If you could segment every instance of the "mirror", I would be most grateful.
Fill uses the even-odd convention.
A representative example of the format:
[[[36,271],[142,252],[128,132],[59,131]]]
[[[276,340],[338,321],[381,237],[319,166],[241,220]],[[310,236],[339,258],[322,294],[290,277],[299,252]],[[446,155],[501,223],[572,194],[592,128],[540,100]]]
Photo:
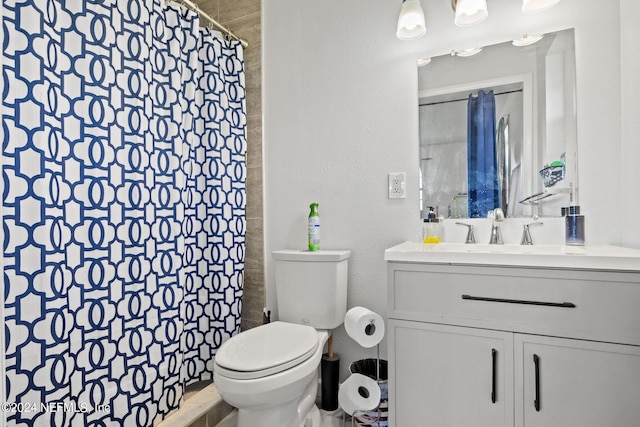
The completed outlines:
[[[507,217],[560,216],[562,206],[578,204],[577,159],[577,139],[574,31],[570,29],[545,35],[534,44],[525,44],[528,40],[511,41],[486,47],[470,57],[468,51],[455,52],[435,58],[419,68],[420,182],[420,216],[426,218],[431,208],[441,218],[485,218],[489,210],[500,207]]]

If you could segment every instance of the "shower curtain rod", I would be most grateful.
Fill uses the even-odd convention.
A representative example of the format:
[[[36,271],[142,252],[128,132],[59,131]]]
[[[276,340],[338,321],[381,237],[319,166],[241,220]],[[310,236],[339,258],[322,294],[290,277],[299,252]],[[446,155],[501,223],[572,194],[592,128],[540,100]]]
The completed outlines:
[[[206,13],[201,10],[198,5],[190,0],[167,0],[167,2],[174,2],[179,3],[187,7],[197,13],[202,17],[208,20],[212,25],[216,27],[228,36],[238,41],[240,41],[243,47],[244,48],[248,47],[248,42],[235,34],[229,29],[218,22]]]
[[[463,98],[461,99],[456,99],[445,101],[431,102],[419,103],[419,107],[422,106],[429,106],[457,102],[468,101],[468,98]],[[514,89],[516,90],[511,90],[503,92],[497,93],[495,93],[495,96],[497,96],[509,94],[514,93],[523,92],[523,89]]]

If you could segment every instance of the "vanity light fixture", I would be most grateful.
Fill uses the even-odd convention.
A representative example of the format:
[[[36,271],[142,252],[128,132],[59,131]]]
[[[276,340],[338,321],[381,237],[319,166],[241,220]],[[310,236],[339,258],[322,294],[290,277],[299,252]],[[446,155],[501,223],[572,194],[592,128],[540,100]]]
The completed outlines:
[[[398,19],[398,23],[396,35],[400,40],[408,40],[417,39],[423,36],[426,31],[424,13],[419,0],[404,0],[400,14]]]
[[[525,13],[529,13],[541,11],[548,9],[558,4],[560,0],[523,0],[522,11]]]
[[[455,25],[462,27],[477,24],[484,21],[488,17],[487,0],[452,0],[452,6],[455,12],[455,16],[454,21]]]
[[[420,0],[403,0],[403,2],[398,21],[396,36],[402,40],[410,40],[417,39],[423,36],[426,32],[424,12],[421,5]],[[454,24],[461,27],[474,25],[483,22],[488,16],[487,0],[451,0],[451,6],[455,13]],[[546,10],[558,4],[560,0],[522,0],[522,11],[526,13],[531,13]],[[540,39],[528,43],[534,43]]]
[[[523,38],[513,40],[512,43],[514,46],[521,47],[531,45],[537,42],[543,38],[543,35],[534,35],[530,36],[526,34],[522,37]]]

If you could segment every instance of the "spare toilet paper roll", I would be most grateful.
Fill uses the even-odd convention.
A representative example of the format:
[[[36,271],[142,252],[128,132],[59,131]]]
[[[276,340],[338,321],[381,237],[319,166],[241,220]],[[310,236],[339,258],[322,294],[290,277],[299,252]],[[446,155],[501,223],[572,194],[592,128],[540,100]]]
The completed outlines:
[[[363,307],[354,307],[347,312],[345,318],[344,323],[347,334],[359,344],[365,348],[369,348],[379,344],[384,336],[385,330],[384,322],[381,316]]]
[[[376,381],[368,377],[361,374],[353,374],[339,387],[338,398],[341,407],[347,414],[352,415],[358,411],[369,411],[374,409],[379,405],[381,394],[380,389]]]

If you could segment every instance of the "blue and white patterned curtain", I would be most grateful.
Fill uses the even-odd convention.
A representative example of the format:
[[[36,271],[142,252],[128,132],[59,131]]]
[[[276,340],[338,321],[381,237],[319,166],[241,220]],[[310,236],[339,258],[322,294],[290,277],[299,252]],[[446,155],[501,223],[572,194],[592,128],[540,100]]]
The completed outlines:
[[[245,100],[241,43],[225,41],[200,28],[198,14],[155,0],[4,0],[3,93],[3,223],[6,395],[2,399],[9,426],[150,426],[180,405],[185,384],[212,378],[212,358],[222,341],[239,331],[243,280],[245,217]]]

